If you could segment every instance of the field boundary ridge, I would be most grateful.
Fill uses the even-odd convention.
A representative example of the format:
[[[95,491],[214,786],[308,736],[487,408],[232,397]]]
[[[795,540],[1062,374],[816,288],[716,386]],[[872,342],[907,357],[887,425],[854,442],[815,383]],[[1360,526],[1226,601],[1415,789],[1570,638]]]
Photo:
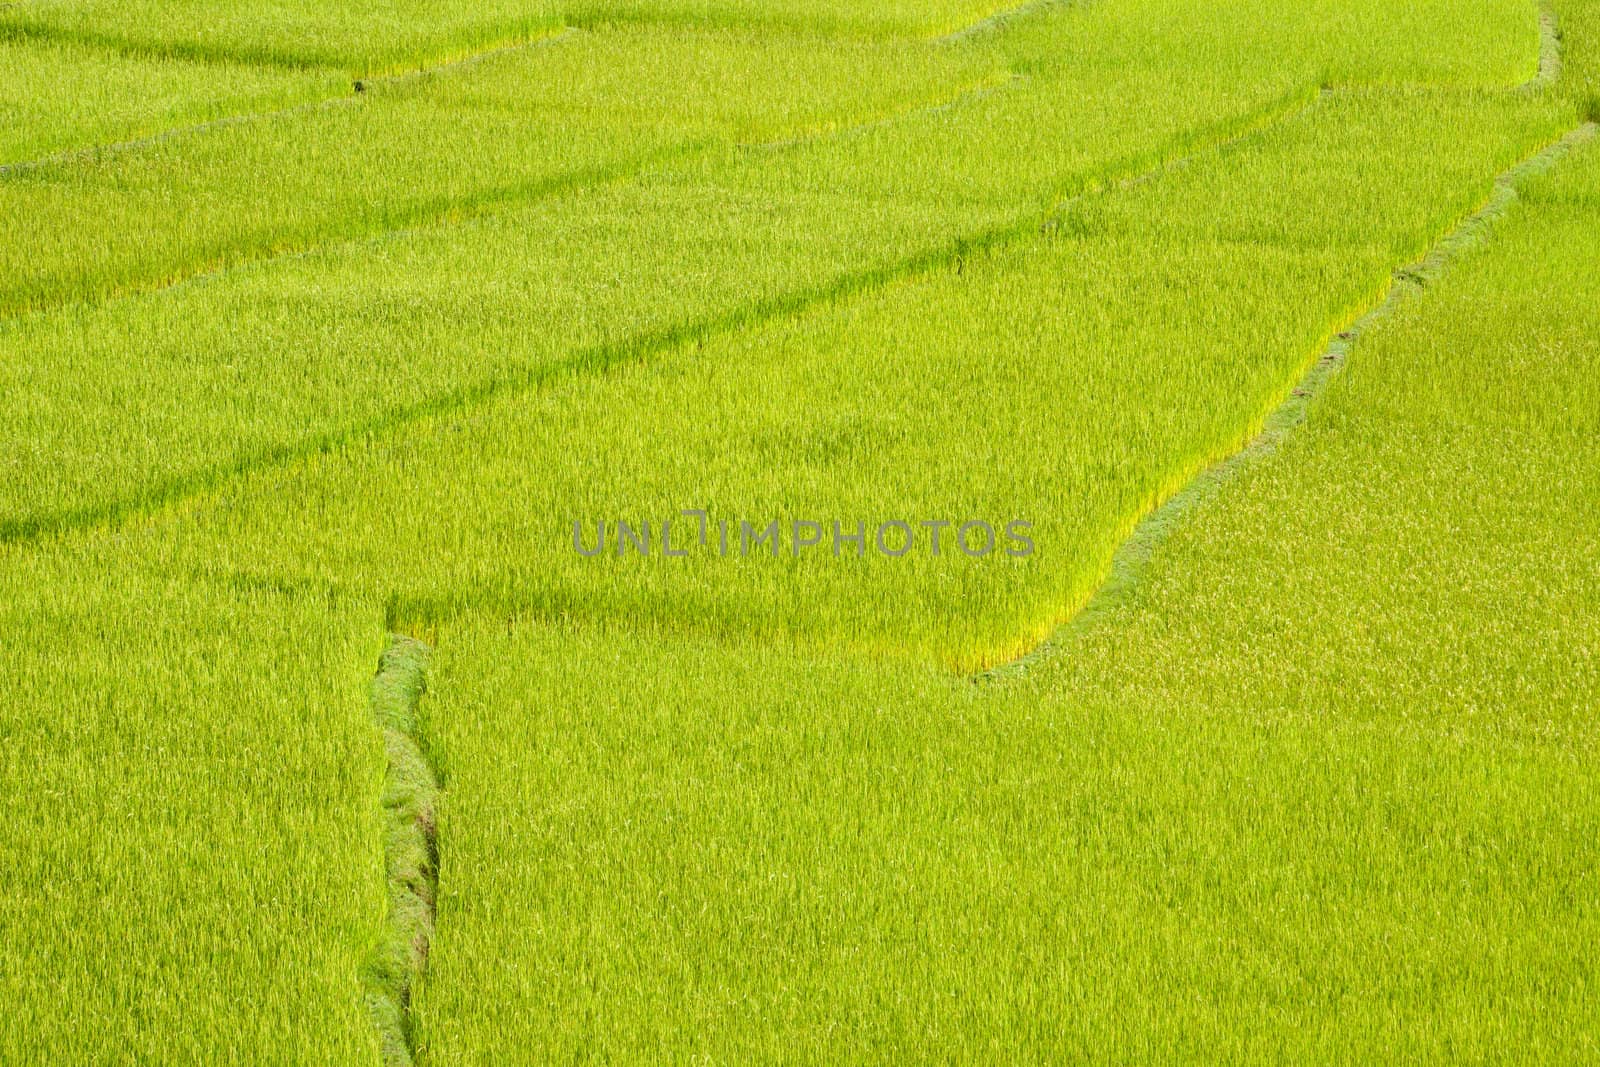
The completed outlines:
[[[1520,200],[1519,187],[1528,180],[1549,171],[1575,148],[1594,139],[1600,126],[1591,121],[1581,124],[1498,175],[1485,202],[1439,240],[1420,259],[1393,272],[1382,299],[1332,338],[1243,445],[1202,467],[1171,496],[1153,505],[1113,554],[1105,576],[1086,602],[1034,648],[1014,659],[970,675],[975,682],[997,682],[1015,678],[1057,652],[1065,639],[1129,608],[1148,565],[1163,542],[1189,516],[1215,499],[1232,480],[1275,452],[1308,417],[1312,407],[1346,364],[1358,340],[1443,277],[1459,259],[1491,240],[1493,229]]]
[[[417,709],[426,690],[431,648],[417,639],[392,633],[371,685],[371,711],[385,748],[386,767],[381,796],[381,821],[388,913],[383,936],[368,964],[367,1000],[380,1041],[385,1067],[411,1067],[417,1047],[410,1005],[425,971],[434,931],[438,877],[437,810],[442,784],[421,744]]]

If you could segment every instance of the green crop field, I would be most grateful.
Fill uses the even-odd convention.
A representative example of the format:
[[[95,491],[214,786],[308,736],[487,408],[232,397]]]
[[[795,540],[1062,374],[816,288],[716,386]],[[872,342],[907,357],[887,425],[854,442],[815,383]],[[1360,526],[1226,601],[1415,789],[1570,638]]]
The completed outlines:
[[[19,0],[0,4],[0,1063],[503,1064],[560,1062],[1037,1063],[1598,1063],[1600,1052],[1600,1],[1570,0],[493,0],[481,4]]]

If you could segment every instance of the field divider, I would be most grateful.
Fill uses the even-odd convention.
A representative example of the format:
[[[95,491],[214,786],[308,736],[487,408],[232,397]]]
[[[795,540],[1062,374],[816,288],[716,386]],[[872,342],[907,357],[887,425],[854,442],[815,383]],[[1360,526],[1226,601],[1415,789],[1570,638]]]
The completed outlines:
[[[959,44],[993,33],[1003,32],[1012,23],[1023,20],[1051,8],[1060,7],[1082,7],[1093,0],[1028,0],[1023,3],[1004,9],[975,22],[934,38],[936,42],[943,44]]]
[[[367,1000],[380,1040],[385,1067],[410,1067],[417,1049],[410,1005],[425,971],[434,931],[439,864],[436,815],[442,784],[422,745],[417,709],[426,690],[431,648],[417,639],[392,633],[371,686],[371,710],[385,747],[386,767],[381,797],[385,871],[389,910],[384,935],[369,963]]]
[[[1496,177],[1486,202],[1436,242],[1421,258],[1394,271],[1378,302],[1360,314],[1349,327],[1336,333],[1256,428],[1246,434],[1244,441],[1189,475],[1171,495],[1156,500],[1112,554],[1102,579],[1083,605],[1068,613],[1066,621],[1050,628],[1043,640],[1017,658],[970,675],[978,683],[1008,682],[1026,674],[1033,666],[1056,654],[1066,638],[1094,627],[1128,609],[1153,556],[1172,531],[1194,513],[1218,497],[1233,480],[1275,452],[1308,417],[1317,400],[1345,365],[1359,340],[1440,279],[1457,260],[1491,240],[1494,228],[1520,199],[1518,186],[1556,166],[1569,152],[1595,138],[1600,126],[1590,120],[1576,127]]]
[[[71,148],[33,159],[0,163],[0,181],[53,166],[95,162],[105,157],[156,146],[191,135],[200,135],[230,127],[270,122],[318,110],[345,107],[362,102],[361,94],[373,86],[403,84],[461,70],[506,53],[553,45],[579,32],[569,27],[521,43],[491,48],[437,64],[391,74],[374,75],[351,81],[344,92],[309,99],[264,111],[244,112],[165,128],[141,137]],[[337,70],[331,66],[317,69]]]
[[[529,204],[586,189],[595,189],[632,179],[645,171],[709,149],[714,142],[694,140],[615,163],[504,186],[461,198],[445,197],[416,202],[389,213],[381,226],[368,229],[333,230],[263,242],[253,247],[236,247],[194,262],[167,274],[107,286],[98,290],[61,291],[47,295],[0,294],[0,322],[47,313],[69,307],[92,307],[134,297],[166,292],[183,285],[235,270],[311,254],[339,244],[380,241],[431,228],[452,225],[491,214],[510,205]]]
[[[1082,180],[1079,190],[1050,198],[1049,206],[893,261],[844,274],[821,285],[767,298],[733,309],[578,352],[550,364],[517,369],[389,411],[315,437],[264,447],[228,462],[181,475],[120,500],[0,520],[0,544],[22,543],[118,526],[217,491],[235,479],[266,470],[286,468],[366,442],[385,439],[434,419],[457,416],[501,397],[536,391],[588,374],[596,374],[861,295],[935,270],[948,269],[986,251],[1039,238],[1052,230],[1058,216],[1080,200],[1141,181],[1252,136],[1313,106],[1325,91],[1311,84],[1205,132],[1197,132],[1169,146],[1170,156],[1148,151],[1119,161]]]
[[[1563,66],[1561,29],[1558,15],[1550,0],[1541,0],[1539,13],[1540,45],[1539,61],[1536,73],[1522,88],[1529,91],[1552,89],[1560,82]]]
[[[574,27],[551,22],[534,28],[521,25],[503,32],[483,34],[476,43],[446,48],[411,59],[389,60],[385,65],[365,68],[350,66],[337,57],[310,54],[286,48],[213,46],[190,41],[143,41],[108,32],[85,29],[68,29],[46,23],[14,20],[0,21],[0,42],[30,43],[35,41],[101,51],[132,58],[172,60],[213,65],[249,65],[295,71],[329,70],[345,73],[353,79],[365,78],[378,79],[471,61],[477,56],[529,46]],[[0,4],[0,17],[5,15],[6,5]]]
[[[348,243],[379,241],[414,232],[455,225],[515,207],[581,190],[628,181],[652,169],[722,147],[756,151],[777,151],[833,139],[928,114],[937,114],[983,96],[1008,89],[1022,79],[1009,76],[964,86],[942,99],[788,138],[744,143],[712,137],[697,137],[603,165],[551,177],[544,177],[459,196],[448,196],[402,205],[384,216],[380,224],[338,229],[338,218],[317,231],[240,244],[201,257],[168,272],[92,286],[79,285],[40,290],[32,286],[0,291],[0,322],[71,307],[92,306],[169,290],[187,282]],[[363,96],[354,94],[298,105],[266,118],[358,103]],[[51,160],[32,163],[0,165],[0,182],[14,168],[45,167]],[[249,118],[220,119],[193,129],[218,128],[248,122]],[[186,132],[187,127],[129,145],[156,144]],[[92,162],[100,150],[75,150],[73,156]],[[433,75],[432,70],[397,76],[396,80],[409,80]],[[559,35],[539,44],[551,43],[563,38]]]

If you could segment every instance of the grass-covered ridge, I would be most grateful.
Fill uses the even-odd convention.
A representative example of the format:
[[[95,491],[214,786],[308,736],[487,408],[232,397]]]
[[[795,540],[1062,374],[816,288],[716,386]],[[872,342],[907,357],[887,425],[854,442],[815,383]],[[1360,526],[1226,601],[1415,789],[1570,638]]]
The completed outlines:
[[[30,161],[154,135],[175,127],[213,121],[244,113],[268,111],[336,95],[348,89],[344,80],[323,72],[287,72],[238,64],[213,65],[121,56],[84,48],[0,40],[0,174]]]
[[[316,107],[203,129],[90,159],[71,159],[0,175],[0,216],[16,238],[0,249],[0,308],[7,312],[154,288],[233,264],[347,239],[433,223],[626,177],[658,159],[713,144],[798,138],[947,101],[997,80],[997,67],[981,58],[891,43],[822,50],[796,37],[758,40],[747,34],[639,31],[573,35],[424,75],[372,83],[362,94],[344,94]]]
[[[386,880],[389,891],[389,928],[371,963],[369,1002],[378,1031],[385,1067],[412,1064],[417,1039],[410,1012],[416,990],[426,970],[434,931],[439,857],[437,847],[437,809],[441,785],[420,742],[419,705],[426,689],[430,650],[423,642],[395,634],[384,652],[372,684],[371,702],[374,719],[382,734],[386,760],[382,805]]]

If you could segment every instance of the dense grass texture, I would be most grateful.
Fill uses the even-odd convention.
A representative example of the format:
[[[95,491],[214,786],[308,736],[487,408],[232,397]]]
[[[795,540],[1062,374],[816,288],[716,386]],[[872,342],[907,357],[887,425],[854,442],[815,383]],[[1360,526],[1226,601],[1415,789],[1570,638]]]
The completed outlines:
[[[624,183],[615,230],[604,194],[500,213],[482,229],[403,235],[380,246],[353,246],[102,308],[68,309],[15,324],[7,347],[25,354],[10,370],[18,438],[1,527],[23,532],[204,481],[217,470],[305,447],[407,408],[489,385],[483,352],[506,374],[527,374],[598,347],[625,347],[664,329],[679,329],[950,252],[953,247],[1038,223],[1057,200],[1269,120],[1308,97],[1312,71],[1283,61],[1235,83],[1228,68],[1187,67],[1195,26],[1162,22],[1159,39],[1140,38],[1122,10],[1085,27],[1061,14],[1008,30],[1007,47],[1025,53],[1048,31],[1084,35],[1094,62],[1061,62],[1020,82],[942,109],[769,151],[707,150]],[[522,52],[470,72],[396,86],[403,103],[451,113],[451,134],[402,141],[434,162],[422,201],[390,135],[426,116],[352,104],[284,120],[284,137],[262,143],[269,156],[287,146],[301,165],[283,168],[283,186],[230,185],[202,175],[231,172],[258,131],[242,127],[151,148],[168,163],[152,170],[147,152],[109,162],[109,173],[65,171],[4,187],[23,225],[12,295],[24,302],[153,279],[195,255],[227,259],[298,241],[414,221],[476,202],[526,198],[644,164],[629,153],[668,150],[687,131],[662,132],[659,116],[698,116],[693,93],[718,101],[742,61],[773,51],[747,39],[708,35],[700,88],[671,97],[599,73],[672,57],[671,35],[585,39],[568,75],[558,71],[567,42],[539,61]],[[573,159],[538,157],[513,136],[551,136],[505,109],[531,70],[553,94],[570,78],[587,78],[553,112],[600,134],[603,143],[563,142]],[[702,266],[653,230],[678,223],[707,232],[714,261]],[[103,341],[138,330],[167,354],[129,367]],[[113,439],[80,435],[85,416],[107,401],[118,410],[131,401],[147,414],[139,421],[95,420]],[[450,333],[441,338],[416,321],[394,321],[393,341],[362,323],[395,312],[397,299]],[[521,336],[495,341],[459,328],[461,315],[504,318]],[[754,209],[772,214],[772,225],[730,242],[718,229]],[[519,326],[527,300],[549,310],[550,331],[531,336]],[[778,244],[809,261],[762,285]],[[491,266],[509,306],[498,316],[479,279]],[[720,104],[724,135],[751,121],[738,105]],[[629,282],[597,290],[586,274],[621,268]],[[702,275],[683,301],[660,300],[657,285],[682,293],[689,270]],[[384,154],[351,153],[348,139],[383,138]],[[789,102],[776,125],[806,125],[804,104]],[[481,136],[492,165],[462,168]],[[606,100],[607,125],[571,100]],[[623,300],[652,316],[634,324],[613,310]],[[732,271],[738,294],[711,285],[711,271]],[[1251,24],[1239,24],[1237,48],[1259,48]],[[464,365],[446,369],[437,358],[466,344]],[[479,307],[440,314],[454,292]],[[713,137],[705,117],[672,120]],[[54,216],[41,198],[73,204],[70,215]],[[705,57],[733,55],[721,77]],[[481,130],[462,118],[475,113],[495,117]],[[75,441],[82,441],[88,463],[68,459]],[[304,371],[282,362],[280,352],[297,353]],[[342,146],[326,158],[310,155],[329,142]],[[201,361],[197,357],[235,349],[237,357]],[[432,281],[448,271],[467,288]],[[1206,31],[1224,43],[1229,23]],[[792,61],[813,63],[798,43]],[[969,77],[989,68],[968,58]],[[430,279],[423,294],[407,278]],[[584,297],[575,308],[561,286]]]
[[[1577,267],[1595,257],[1600,156],[1593,148],[1496,230],[1495,243],[1368,337],[1297,435],[1176,526],[1134,593],[1003,684],[964,684],[933,673],[620,628],[473,620],[446,633],[427,729],[447,771],[440,929],[420,1014],[430,1063],[476,1062],[506,1055],[877,1061],[911,1057],[1123,1062],[1126,1058],[1253,1062],[1479,1061],[1513,1055],[1550,1063],[1585,1063],[1595,1053],[1597,798],[1600,584],[1596,278]]]
[[[9,111],[0,167],[0,1061],[429,1064],[578,1060],[1399,1062],[1596,1059],[1600,734],[1600,378],[1600,152],[1583,120],[1595,107],[1596,6],[1558,4],[1564,60],[1530,0],[1132,0],[1004,6],[985,0],[531,0],[462,5],[23,0],[0,8],[0,82]],[[780,542],[732,559],[693,543],[686,507],[760,528],[777,521]],[[1030,521],[1032,556],[962,554],[957,525]],[[573,550],[621,518],[651,529],[651,556]],[[908,522],[918,548],[896,560],[870,546],[882,521]],[[866,526],[865,559],[833,557],[832,522]],[[1520,164],[1557,143],[1582,146],[1538,178]],[[1135,529],[1144,569],[1103,582]],[[1205,470],[1212,490],[1146,519]],[[821,545],[795,552],[794,520],[814,520]],[[662,558],[663,519],[689,556]],[[923,521],[948,521],[937,557]]]
[[[50,155],[148,136],[176,126],[217,120],[234,114],[278,108],[335,95],[349,88],[342,80],[320,72],[287,72],[238,64],[216,65],[112,55],[84,48],[0,40],[0,168]]]
[[[407,432],[255,478],[177,515],[208,528],[207,565],[293,581],[331,577],[349,590],[398,597],[409,615],[431,618],[476,606],[562,617],[615,615],[664,625],[901,654],[969,669],[1024,652],[1079,606],[1102,578],[1111,552],[1151,503],[1248,438],[1333,335],[1383,292],[1392,271],[1414,260],[1484,197],[1493,177],[1558,133],[1562,111],[1516,97],[1494,106],[1412,91],[1399,97],[1364,91],[1333,95],[1284,124],[1147,181],[1080,201],[1053,230],[897,280],[877,290],[530,395],[521,388],[478,410],[441,412]],[[962,523],[982,520],[999,532],[1016,520],[1033,523],[1034,555],[968,557],[953,542]],[[695,527],[680,511],[700,508],[732,530],[727,553],[716,536],[681,560],[662,556],[661,523],[678,518],[680,549]],[[836,547],[833,525],[873,532],[892,520],[913,526],[917,546],[905,556]],[[615,522],[654,528],[652,555],[620,549]],[[599,521],[611,525],[610,549],[594,560],[574,552],[574,523],[593,548]],[[794,522],[820,524],[823,544],[797,551]],[[763,530],[776,520],[780,538],[751,550],[739,523]],[[410,502],[374,515],[363,503],[387,494]],[[953,523],[935,556],[929,521]],[[1224,188],[1239,217],[1211,209]],[[404,355],[403,330],[377,345]],[[1206,219],[1187,234],[1169,220]]]
[[[0,176],[0,218],[15,238],[0,248],[0,306],[9,310],[156,286],[240,260],[403,227],[628,175],[655,158],[722,141],[791,139],[945,100],[995,80],[995,66],[946,51],[890,44],[818,49],[813,41],[717,33],[639,31],[573,35],[434,73],[383,82],[315,108],[202,130],[93,159],[68,161]]]
[[[104,159],[30,171],[23,180],[0,181],[0,223],[17,236],[0,249],[0,311],[148,287],[238,260],[397,227],[628,173],[657,155],[704,141],[780,139],[837,128],[923,104],[949,101],[1010,71],[1027,81],[933,121],[890,126],[871,138],[845,140],[817,176],[831,191],[920,196],[942,203],[994,198],[1014,209],[1019,177],[1029,182],[1030,199],[1071,187],[1111,159],[1156,152],[1174,136],[1202,131],[1320,85],[1382,78],[1500,86],[1532,76],[1538,53],[1538,30],[1521,2],[1485,3],[1472,20],[1436,18],[1430,38],[1378,6],[1331,10],[1266,0],[1216,11],[1169,0],[1114,0],[1082,7],[1051,5],[953,45],[829,43],[792,35],[645,30],[567,34],[421,79],[410,78],[312,112],[212,130]],[[1064,116],[1066,129],[1039,118]]]
[[[218,588],[148,572],[126,560],[108,570],[77,552],[24,554],[0,551],[0,832],[0,1060],[7,1062],[374,1062],[378,1045],[361,986],[383,927],[385,897],[377,801],[383,773],[362,683],[382,644],[375,615],[316,596],[293,596],[235,585]]]
[[[359,77],[401,72],[499,47],[511,47],[568,27],[644,23],[691,29],[740,28],[864,38],[924,37],[961,30],[1013,6],[1002,0],[572,0],[479,0],[475,3],[424,4],[414,0],[377,0],[332,4],[301,0],[267,5],[207,0],[23,0],[0,9],[0,29],[23,35],[92,43],[131,51],[291,66],[337,67]]]
[[[1591,121],[1600,121],[1600,5],[1591,0],[1574,0],[1560,4],[1556,17],[1560,28],[1563,56],[1563,89],[1583,107]]]
[[[426,4],[413,0],[366,0],[333,4],[302,0],[270,4],[208,0],[21,0],[0,11],[0,26],[18,35],[79,42],[129,51],[204,60],[219,59],[295,67],[340,67],[355,76],[389,73],[551,33],[563,24],[552,0],[479,0],[471,4]]]

